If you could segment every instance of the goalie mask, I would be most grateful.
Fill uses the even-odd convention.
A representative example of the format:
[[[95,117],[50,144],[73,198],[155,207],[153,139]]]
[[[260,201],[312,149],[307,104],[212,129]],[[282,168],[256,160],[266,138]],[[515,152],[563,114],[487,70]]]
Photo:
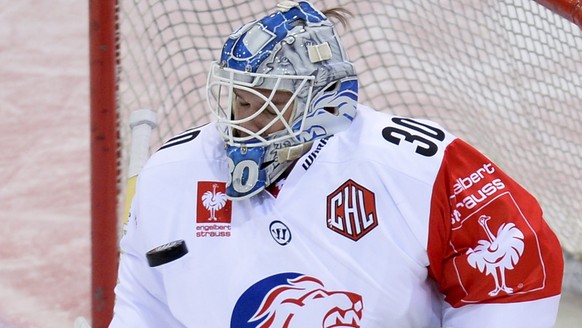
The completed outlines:
[[[212,63],[208,79],[208,99],[210,107],[217,117],[217,126],[225,142],[230,171],[226,194],[231,199],[248,198],[260,192],[277,179],[290,165],[310,148],[314,140],[332,135],[349,127],[356,113],[358,84],[354,67],[348,60],[333,25],[324,14],[307,2],[285,1],[277,5],[275,13],[245,25],[231,34],[223,47],[220,60]],[[252,111],[241,110],[251,103]]]

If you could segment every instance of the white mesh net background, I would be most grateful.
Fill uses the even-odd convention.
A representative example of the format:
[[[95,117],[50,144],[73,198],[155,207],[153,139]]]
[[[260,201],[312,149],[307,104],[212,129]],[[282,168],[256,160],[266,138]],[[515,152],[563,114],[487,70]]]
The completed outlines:
[[[582,269],[575,272],[569,269],[580,265],[582,256],[582,222],[579,218],[582,208],[582,112],[580,108],[582,101],[582,29],[530,0],[368,1],[325,0],[312,2],[320,8],[344,7],[354,13],[347,28],[338,27],[348,53],[358,69],[361,83],[360,101],[379,110],[406,116],[429,118],[443,125],[478,148],[533,193],[541,202],[549,223],[557,233],[566,252],[578,261],[569,262],[566,283],[582,291]],[[206,78],[210,62],[218,57],[225,38],[240,25],[274,10],[275,1],[238,1],[120,0],[118,13],[120,37],[118,101],[123,156],[119,163],[125,171],[129,137],[126,120],[130,111],[143,108],[156,110],[159,127],[154,132],[152,146],[154,150],[172,136],[190,127],[208,122],[212,118],[206,104]]]

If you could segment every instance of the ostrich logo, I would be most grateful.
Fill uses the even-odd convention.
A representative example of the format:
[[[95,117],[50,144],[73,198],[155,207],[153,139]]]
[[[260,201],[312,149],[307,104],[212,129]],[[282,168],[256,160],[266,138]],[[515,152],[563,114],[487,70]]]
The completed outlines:
[[[524,249],[523,234],[514,223],[503,223],[499,228],[496,235],[492,233],[487,224],[491,217],[486,215],[482,215],[478,218],[478,222],[484,230],[488,240],[479,240],[478,245],[474,248],[469,248],[466,254],[468,255],[467,260],[472,267],[477,269],[481,272],[493,277],[495,284],[495,288],[489,292],[489,296],[496,296],[502,291],[508,294],[512,294],[514,290],[506,285],[506,270],[513,270],[523,254]]]
[[[212,191],[208,190],[201,196],[203,206],[210,212],[210,216],[207,221],[217,221],[216,212],[222,209],[226,205],[227,201],[226,194],[222,192],[217,192],[218,185],[215,182],[212,186]]]

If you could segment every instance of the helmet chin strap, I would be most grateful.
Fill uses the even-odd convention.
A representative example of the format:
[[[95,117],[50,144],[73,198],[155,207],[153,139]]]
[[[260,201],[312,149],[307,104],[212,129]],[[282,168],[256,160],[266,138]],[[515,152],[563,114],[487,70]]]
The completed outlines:
[[[280,163],[297,160],[299,158],[304,154],[312,147],[313,141],[307,142],[292,146],[277,150],[277,158]]]

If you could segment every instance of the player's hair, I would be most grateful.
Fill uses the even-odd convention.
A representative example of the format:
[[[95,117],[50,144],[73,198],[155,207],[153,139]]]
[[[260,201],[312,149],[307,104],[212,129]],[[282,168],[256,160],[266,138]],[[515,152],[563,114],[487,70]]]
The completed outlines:
[[[335,7],[327,9],[326,9],[321,12],[331,21],[336,25],[339,23],[343,28],[348,28],[349,26],[349,18],[354,17],[353,13],[349,10],[343,7]]]

